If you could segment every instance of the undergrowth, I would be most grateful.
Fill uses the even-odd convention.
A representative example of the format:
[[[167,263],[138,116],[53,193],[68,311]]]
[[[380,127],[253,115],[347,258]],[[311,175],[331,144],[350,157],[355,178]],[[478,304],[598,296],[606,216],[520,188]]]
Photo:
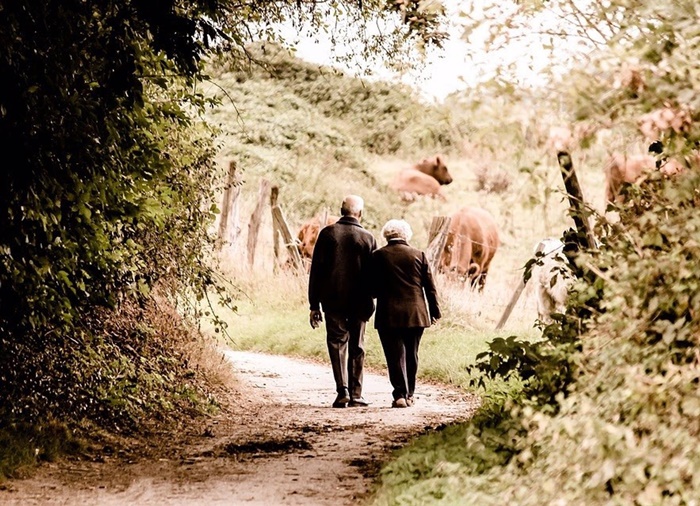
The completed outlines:
[[[544,329],[545,341],[533,344],[516,338],[491,342],[490,349],[473,368],[490,377],[521,380],[522,386],[505,394],[485,392],[485,406],[470,423],[419,439],[384,469],[374,504],[507,504],[530,505],[553,504],[694,504],[699,495],[700,371],[697,350],[700,327],[700,245],[697,240],[700,221],[697,215],[699,175],[693,172],[668,184],[657,177],[629,194],[619,223],[600,222],[605,232],[599,250],[583,251],[575,260],[584,273],[571,293],[566,314]]]
[[[64,340],[45,338],[41,353],[35,353],[29,347],[3,348],[4,356],[11,360],[4,379],[14,386],[14,403],[0,407],[0,437],[7,443],[0,446],[0,477],[13,477],[19,471],[43,460],[52,460],[63,453],[79,451],[92,436],[89,426],[98,426],[103,430],[129,437],[142,437],[152,425],[162,430],[176,425],[181,417],[188,418],[217,412],[220,407],[215,394],[217,387],[228,380],[207,357],[213,353],[211,339],[197,334],[167,299],[155,295],[143,304],[125,304],[118,310],[95,310],[82,324],[83,331]],[[48,359],[56,356],[66,357],[59,362]],[[29,373],[36,380],[25,381]],[[35,388],[37,380],[43,389]]]

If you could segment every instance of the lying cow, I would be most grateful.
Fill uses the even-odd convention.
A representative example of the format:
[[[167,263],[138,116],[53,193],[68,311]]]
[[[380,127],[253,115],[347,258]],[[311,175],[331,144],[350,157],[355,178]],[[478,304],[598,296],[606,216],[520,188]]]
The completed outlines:
[[[650,155],[636,155],[612,154],[605,166],[605,194],[606,202],[611,203],[621,203],[620,190],[623,184],[630,184],[638,182],[646,172],[649,172],[657,169],[657,163],[655,158]],[[671,176],[679,173],[685,170],[685,166],[675,159],[669,158],[662,162],[658,168],[659,171],[666,176]]]
[[[321,216],[315,216],[315,217],[305,222],[301,227],[297,236],[298,246],[300,255],[303,261],[310,263],[318,236],[321,229]],[[325,226],[335,223],[340,218],[337,216],[327,215]]]
[[[445,245],[439,264],[439,270],[464,282],[469,281],[471,289],[477,287],[480,292],[484,287],[490,264],[499,246],[500,242],[498,231],[495,221],[491,214],[485,210],[477,207],[464,207],[452,215],[447,233]]]
[[[534,284],[537,304],[537,311],[539,320],[547,324],[552,322],[552,314],[557,313],[561,314],[565,313],[569,289],[573,281],[573,276],[566,257],[563,253],[564,244],[561,240],[554,238],[549,238],[539,242],[535,249],[536,259],[532,266],[530,281]]]
[[[445,199],[440,192],[441,185],[446,185],[451,183],[453,179],[448,170],[441,155],[437,156],[425,159],[411,167],[402,170],[398,173],[391,186],[398,192],[403,200],[409,202],[414,200],[421,195]]]

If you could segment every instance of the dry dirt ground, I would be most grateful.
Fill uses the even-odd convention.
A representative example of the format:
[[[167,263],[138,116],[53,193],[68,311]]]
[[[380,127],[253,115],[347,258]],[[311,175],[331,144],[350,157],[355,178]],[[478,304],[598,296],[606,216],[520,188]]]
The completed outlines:
[[[219,414],[203,426],[195,423],[155,445],[149,452],[114,451],[107,442],[93,451],[90,458],[77,457],[43,465],[28,478],[13,480],[0,487],[0,505],[211,505],[353,505],[365,503],[381,463],[388,459],[391,451],[401,447],[413,436],[471,417],[478,404],[477,397],[448,387],[418,383],[415,406],[403,409],[390,407],[391,389],[386,374],[365,374],[364,395],[372,404],[365,408],[334,409],[330,407],[334,395],[333,380],[329,365],[255,353],[225,351],[239,381],[234,394],[235,413]]]

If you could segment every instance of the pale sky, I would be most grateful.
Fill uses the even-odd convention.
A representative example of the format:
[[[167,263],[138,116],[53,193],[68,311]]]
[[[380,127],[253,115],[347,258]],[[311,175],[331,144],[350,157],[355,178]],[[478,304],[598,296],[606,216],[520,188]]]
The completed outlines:
[[[544,84],[543,78],[537,73],[550,63],[543,48],[543,40],[533,31],[520,38],[506,49],[497,53],[485,54],[481,48],[486,34],[475,32],[470,43],[462,40],[461,18],[459,14],[462,10],[469,10],[470,15],[479,18],[481,14],[481,7],[489,0],[444,0],[451,23],[449,30],[451,37],[446,43],[444,49],[432,51],[424,67],[417,68],[403,75],[396,74],[383,67],[373,67],[372,72],[379,78],[390,80],[399,80],[416,88],[426,97],[438,100],[444,99],[449,93],[472,86],[493,76],[497,65],[510,64],[519,81],[532,85]],[[297,53],[300,58],[314,63],[335,66],[355,75],[357,70],[334,63],[329,42],[317,34],[318,41],[303,37],[297,46]],[[544,13],[538,23],[540,27],[561,22],[553,14]],[[498,6],[504,14],[518,8],[516,3],[502,2]]]
[[[372,66],[372,72],[377,78],[389,80],[399,80],[417,88],[427,97],[442,100],[450,93],[466,86],[464,79],[470,84],[476,83],[467,58],[468,48],[466,43],[460,40],[461,30],[454,26],[450,29],[451,37],[447,42],[444,50],[434,51],[429,55],[426,65],[403,76],[397,74],[382,66]],[[296,46],[298,56],[304,60],[319,64],[337,67],[354,75],[358,70],[334,63],[329,40],[320,34],[316,34],[313,38],[302,38]],[[341,47],[335,51],[342,51]]]

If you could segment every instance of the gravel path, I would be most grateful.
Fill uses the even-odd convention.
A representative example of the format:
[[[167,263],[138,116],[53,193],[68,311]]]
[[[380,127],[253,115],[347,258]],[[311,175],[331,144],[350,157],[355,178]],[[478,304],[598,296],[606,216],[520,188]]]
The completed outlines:
[[[181,433],[156,442],[148,457],[130,458],[111,454],[106,447],[91,460],[68,460],[44,465],[28,479],[10,481],[0,489],[0,505],[204,505],[215,504],[336,506],[362,503],[368,497],[376,472],[392,451],[417,434],[470,417],[478,405],[477,397],[449,387],[418,383],[415,406],[405,409],[391,408],[391,388],[386,374],[365,374],[364,397],[372,404],[365,408],[332,409],[334,386],[330,366],[286,357],[235,351],[225,351],[240,382],[231,394],[232,412],[218,415],[204,427],[194,425]]]

